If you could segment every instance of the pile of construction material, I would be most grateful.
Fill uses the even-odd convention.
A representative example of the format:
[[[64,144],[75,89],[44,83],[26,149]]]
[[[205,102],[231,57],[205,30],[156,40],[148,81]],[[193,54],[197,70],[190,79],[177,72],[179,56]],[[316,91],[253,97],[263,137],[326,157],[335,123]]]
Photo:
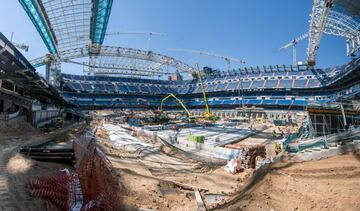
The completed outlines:
[[[20,148],[20,153],[24,154],[24,155],[36,160],[43,161],[64,162],[73,162],[74,160],[74,151],[72,147],[72,143],[70,142],[59,142],[49,141],[41,144],[24,146]]]
[[[246,169],[252,168],[255,169],[256,167],[256,161],[258,160],[265,159],[266,157],[266,150],[264,145],[234,145],[230,144],[225,146],[228,148],[241,150],[241,152],[238,157],[241,161],[241,166]]]
[[[49,132],[57,130],[63,127],[64,125],[64,119],[61,117],[57,118],[56,118],[52,120],[47,124],[44,125],[39,128],[41,131],[45,132]]]

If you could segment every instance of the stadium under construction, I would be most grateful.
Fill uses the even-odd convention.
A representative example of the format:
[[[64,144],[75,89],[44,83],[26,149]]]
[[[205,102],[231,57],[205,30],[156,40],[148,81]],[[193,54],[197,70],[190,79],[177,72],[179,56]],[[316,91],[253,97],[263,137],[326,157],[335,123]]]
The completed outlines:
[[[200,63],[189,64],[180,59],[150,50],[151,37],[164,34],[148,32],[107,32],[110,15],[118,12],[112,7],[119,2],[110,0],[17,0],[49,52],[38,58],[26,58],[22,52],[30,50],[28,45],[17,43],[0,32],[0,210],[360,210],[360,99],[360,0],[311,0],[310,21],[304,19],[309,31],[279,49],[293,49],[293,62],[289,65],[271,65],[247,67],[244,61],[236,58],[191,49],[167,49],[172,51],[224,60],[228,66],[222,70],[205,66]],[[321,42],[324,36],[333,36],[344,41],[348,63],[322,68],[316,66]],[[108,36],[123,34],[142,34],[148,37],[147,50],[103,44]],[[306,62],[296,62],[296,45],[302,40],[307,40]],[[71,74],[65,70],[68,66],[83,69],[83,74]],[[241,68],[232,68],[231,63],[241,63]],[[44,74],[39,74],[39,68],[44,68]]]

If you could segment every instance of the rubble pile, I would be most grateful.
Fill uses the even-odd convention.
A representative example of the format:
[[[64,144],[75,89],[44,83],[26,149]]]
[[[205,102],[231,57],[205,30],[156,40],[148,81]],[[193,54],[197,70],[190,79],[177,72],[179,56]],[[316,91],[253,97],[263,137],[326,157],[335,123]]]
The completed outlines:
[[[228,145],[225,147],[229,148],[242,150],[241,151],[238,158],[239,160],[240,158],[242,167],[246,169],[253,168],[253,169],[256,168],[256,160],[260,160],[260,158],[264,158],[265,160],[266,154],[266,150],[264,145]]]

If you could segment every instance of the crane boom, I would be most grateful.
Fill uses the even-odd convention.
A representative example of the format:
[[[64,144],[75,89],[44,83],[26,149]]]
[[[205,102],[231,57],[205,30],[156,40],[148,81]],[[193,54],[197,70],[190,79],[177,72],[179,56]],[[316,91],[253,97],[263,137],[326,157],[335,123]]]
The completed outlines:
[[[21,43],[18,43],[12,42],[13,45],[18,48],[25,51],[26,52],[28,52],[29,48],[29,46],[25,44]]]
[[[209,114],[211,113],[210,110],[207,99],[205,89],[203,83],[202,78],[199,67],[198,68],[198,63],[196,63],[196,68],[198,76],[202,90],[204,100],[206,107],[206,113]]]
[[[203,113],[203,117],[207,120],[215,121],[218,120],[218,116],[217,118],[210,110],[210,108],[207,100],[206,93],[203,83],[202,78],[200,71],[200,70],[197,63],[196,62],[196,67],[198,76],[202,90],[204,100],[206,108],[206,110],[204,114]]]
[[[166,34],[165,33],[151,32],[112,32],[110,33],[106,33],[106,36],[110,36],[123,35],[153,35],[162,36],[166,36]]]
[[[160,107],[160,111],[163,111],[163,105],[166,100],[171,97],[177,100],[178,102],[185,111],[187,113],[189,121],[190,121],[194,118],[193,117],[189,111],[186,107],[184,103],[178,98],[173,94],[172,93],[168,95],[162,99]]]
[[[221,55],[220,55],[213,53],[201,51],[188,49],[179,49],[171,48],[167,50],[174,51],[185,52],[198,54],[203,55],[205,55],[219,58],[243,64],[245,64],[245,61],[232,57]]]
[[[296,47],[297,43],[304,39],[308,38],[308,33],[306,33],[302,34],[302,35],[298,37],[293,39],[292,41],[285,45],[280,48],[279,51],[285,50],[286,49],[292,46],[293,50],[293,65],[295,66],[297,65],[296,52]]]
[[[106,33],[107,36],[125,35],[146,35],[148,36],[147,45],[147,51],[150,51],[151,43],[152,36],[156,35],[157,36],[165,36],[167,35],[163,33],[153,32],[113,32],[111,33]]]
[[[295,45],[299,42],[307,38],[308,38],[308,33],[305,33],[299,36],[300,37],[295,38],[287,44],[283,46],[278,50],[280,51],[285,50],[285,49]]]
[[[203,55],[210,56],[218,58],[225,60],[227,64],[228,69],[229,71],[231,67],[230,63],[233,62],[239,63],[241,64],[245,64],[246,62],[240,59],[239,59],[232,57],[220,55],[213,53],[201,51],[188,49],[180,49],[170,48],[167,50],[173,51],[184,52],[198,54]]]

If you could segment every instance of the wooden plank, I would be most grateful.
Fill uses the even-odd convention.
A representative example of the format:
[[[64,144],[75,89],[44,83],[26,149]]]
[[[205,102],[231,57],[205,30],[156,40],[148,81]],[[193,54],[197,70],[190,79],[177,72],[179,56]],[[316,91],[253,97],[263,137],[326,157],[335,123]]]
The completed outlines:
[[[160,180],[171,183],[175,184],[175,185],[187,190],[193,190],[193,191],[197,190],[204,191],[208,191],[208,189],[206,188],[197,187],[187,184],[177,182],[165,179],[161,179],[157,178]]]
[[[195,196],[197,203],[198,207],[198,211],[205,211],[207,210],[200,194],[199,190],[197,189],[193,192],[195,192]]]

